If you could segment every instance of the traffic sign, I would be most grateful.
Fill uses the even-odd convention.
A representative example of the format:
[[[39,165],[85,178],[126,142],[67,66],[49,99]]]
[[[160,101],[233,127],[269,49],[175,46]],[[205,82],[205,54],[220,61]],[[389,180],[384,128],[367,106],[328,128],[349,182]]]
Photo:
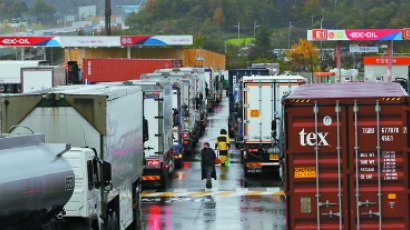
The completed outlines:
[[[410,39],[410,28],[404,28],[403,31],[403,39],[407,40]]]

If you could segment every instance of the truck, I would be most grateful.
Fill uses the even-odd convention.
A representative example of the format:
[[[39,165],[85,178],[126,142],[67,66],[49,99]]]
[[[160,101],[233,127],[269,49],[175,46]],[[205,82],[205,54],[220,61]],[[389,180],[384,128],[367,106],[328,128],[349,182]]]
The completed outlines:
[[[270,170],[274,172],[278,178],[282,179],[283,165],[283,160],[282,147],[283,139],[281,134],[283,117],[281,101],[284,98],[295,89],[301,85],[306,83],[306,78],[299,76],[243,76],[241,87],[242,92],[241,97],[241,107],[242,116],[238,118],[238,126],[243,126],[236,138],[235,143],[242,143],[241,158],[243,162],[245,175],[259,173]]]
[[[66,144],[46,144],[44,135],[36,134],[31,135],[7,136],[0,136],[0,168],[3,173],[0,174],[0,221],[3,229],[38,229],[45,225],[52,227],[56,226],[57,216],[62,216],[64,211],[63,207],[68,202],[74,191],[75,178],[73,169],[63,155],[71,147]]]
[[[191,74],[187,72],[173,71],[162,70],[155,73],[149,74],[145,74],[141,76],[141,80],[163,80],[167,81],[171,84],[174,82],[179,82],[181,95],[181,108],[180,110],[182,126],[181,129],[181,137],[182,149],[180,152],[184,155],[192,152],[194,149],[200,135],[203,129],[201,117],[202,118],[200,111],[202,103],[201,98],[196,96],[196,83],[197,85],[196,77]]]
[[[228,70],[228,74],[229,84],[227,92],[229,99],[229,107],[228,130],[228,134],[230,138],[235,137],[235,133],[237,118],[239,114],[236,105],[239,105],[238,102],[239,83],[243,76],[250,76],[254,75],[259,76],[270,76],[269,71],[265,68],[251,68],[247,69],[232,69]]]
[[[85,170],[85,165],[79,165],[94,156],[111,164],[112,172],[111,178],[107,178],[103,175],[98,179],[102,181],[111,180],[110,184],[99,189],[95,189],[90,179],[94,177],[91,174],[86,186],[87,190],[82,189],[72,197],[67,207],[67,213],[64,218],[75,229],[85,228],[102,229],[125,229],[136,225],[140,214],[141,187],[143,170],[143,141],[147,139],[148,125],[143,120],[143,96],[141,87],[135,86],[78,85],[62,86],[51,89],[23,94],[4,96],[0,98],[0,104],[2,117],[1,126],[3,131],[7,131],[12,134],[20,132],[23,127],[27,128],[35,132],[44,134],[47,143],[68,143],[74,148],[87,147],[94,151],[84,153],[77,152],[71,154],[69,161],[76,165],[76,170]],[[82,176],[76,174],[78,183],[89,177],[84,172]],[[16,126],[20,127],[13,130],[9,129]]]
[[[110,58],[93,58],[89,59],[83,59],[83,81],[86,82],[96,83],[99,82],[112,82],[119,81],[136,80],[140,79],[141,74],[147,73],[151,73],[158,69],[171,68],[178,68],[182,67],[182,61],[177,59],[132,59]]]
[[[66,85],[67,83],[66,71],[64,67],[58,66],[41,66],[37,67],[25,67],[21,68],[21,92],[24,93],[30,92],[52,88],[56,86],[62,85]]]
[[[409,200],[408,190],[409,172],[408,148],[409,144],[409,97],[398,83],[353,82],[348,84],[335,84],[303,85],[296,89],[283,101],[284,109],[284,147],[286,164],[285,168],[286,220],[287,230],[305,229],[410,229]]]
[[[34,61],[0,61],[0,93],[20,93],[21,91],[21,68],[28,67],[37,67],[43,65],[47,65],[48,61],[41,60],[38,60]]]
[[[124,85],[140,86],[143,91],[143,115],[148,124],[149,128],[148,136],[143,146],[144,150],[144,160],[143,187],[153,185],[166,189],[168,186],[175,171],[175,166],[173,150],[173,121],[174,111],[172,106],[173,104],[173,98],[172,83],[162,81],[130,80],[132,81],[123,82]]]
[[[252,68],[265,68],[269,70],[271,76],[272,75],[280,75],[280,64],[278,63],[253,63],[252,66]]]
[[[159,73],[165,72],[173,74],[180,72],[180,73],[185,74],[185,77],[190,77],[195,81],[192,85],[193,89],[191,90],[194,97],[195,97],[195,101],[194,106],[195,104],[196,120],[196,126],[199,127],[197,136],[198,138],[203,135],[207,124],[207,113],[208,99],[206,95],[209,89],[207,87],[205,69],[203,68],[199,68],[183,67],[185,68],[163,69],[159,69],[154,72]]]

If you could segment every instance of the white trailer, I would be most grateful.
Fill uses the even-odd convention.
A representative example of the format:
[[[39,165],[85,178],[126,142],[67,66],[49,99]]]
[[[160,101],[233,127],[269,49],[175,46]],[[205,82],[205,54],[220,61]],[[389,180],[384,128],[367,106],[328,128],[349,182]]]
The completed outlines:
[[[28,67],[37,67],[46,63],[46,61],[38,60],[34,61],[0,61],[0,93],[20,93],[21,91],[21,68]]]
[[[157,72],[149,74],[143,74],[140,79],[149,80],[156,80],[163,79],[167,81],[175,81],[179,82],[181,94],[181,109],[180,109],[182,125],[182,133],[181,131],[183,151],[186,153],[192,151],[200,135],[202,127],[201,125],[201,117],[198,111],[200,106],[201,100],[195,96],[196,81],[196,77],[190,73],[177,71],[178,72],[173,71],[161,70]]]
[[[278,173],[281,172],[282,160],[280,145],[281,139],[282,126],[281,126],[283,118],[281,101],[285,97],[293,90],[300,85],[306,83],[306,79],[300,76],[251,76],[247,77],[243,77],[242,88],[242,119],[242,131],[240,139],[243,138],[243,146],[242,159],[244,162],[245,174],[252,173],[261,173],[263,168],[274,168]]]
[[[0,98],[2,117],[2,130],[8,130],[15,125],[24,127],[45,135],[46,142],[55,143],[63,142],[75,147],[87,146],[94,149],[99,158],[111,164],[112,168],[112,178],[103,177],[98,180],[103,181],[110,179],[112,184],[98,190],[93,190],[92,183],[87,184],[88,191],[76,193],[67,205],[67,214],[64,218],[68,226],[74,229],[119,229],[124,230],[137,222],[139,215],[142,176],[143,170],[143,140],[147,137],[143,133],[144,128],[142,111],[143,107],[143,97],[141,88],[136,86],[118,86],[96,85],[90,86],[79,85],[75,86],[63,86],[39,92],[6,96]],[[93,153],[88,153],[67,155],[70,162],[76,165],[75,174],[79,183],[84,175],[84,165],[80,166],[84,160],[90,159]],[[23,128],[15,128],[12,133],[21,132]]]
[[[22,93],[25,93],[52,88],[56,86],[65,85],[67,84],[66,77],[66,71],[64,67],[54,66],[43,66],[39,67],[27,67],[21,68],[21,85]]]
[[[173,100],[172,83],[161,81],[131,80],[123,83],[126,85],[140,86],[143,91],[143,115],[148,124],[149,131],[147,140],[144,143],[144,161],[143,186],[148,185],[155,185],[165,189],[167,188],[175,170],[173,150],[173,106],[172,108]]]

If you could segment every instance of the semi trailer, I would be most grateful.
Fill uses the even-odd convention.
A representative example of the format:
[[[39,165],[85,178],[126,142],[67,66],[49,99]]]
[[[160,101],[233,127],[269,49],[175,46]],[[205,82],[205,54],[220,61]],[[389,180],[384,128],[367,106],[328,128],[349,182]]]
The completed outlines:
[[[81,228],[106,229],[123,229],[136,226],[140,213],[140,206],[141,188],[143,168],[143,142],[146,138],[147,128],[143,120],[143,96],[141,88],[136,86],[78,85],[64,86],[38,92],[5,96],[1,97],[0,102],[2,117],[2,131],[8,131],[11,127],[20,126],[9,132],[14,133],[23,131],[21,127],[25,127],[37,133],[43,133],[47,143],[67,143],[76,148],[87,147],[96,152],[78,153],[72,153],[70,159],[78,158],[86,154],[90,157],[95,156],[111,164],[112,172],[111,178],[101,175],[100,181],[111,179],[110,184],[96,190],[91,181],[81,192],[74,195],[67,206],[67,213],[65,217],[77,229]]]

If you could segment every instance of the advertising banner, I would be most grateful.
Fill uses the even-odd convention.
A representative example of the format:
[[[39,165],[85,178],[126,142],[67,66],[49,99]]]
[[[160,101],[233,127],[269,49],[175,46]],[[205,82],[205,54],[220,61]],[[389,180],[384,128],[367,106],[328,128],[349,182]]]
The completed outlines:
[[[0,46],[11,47],[17,47],[38,46],[42,46],[55,47],[60,45],[58,39],[55,37],[0,37]]]
[[[383,40],[403,40],[407,35],[402,33],[407,31],[400,29],[375,29],[353,30],[326,30],[319,29],[317,30],[307,30],[307,39],[311,41],[317,40],[338,41],[348,40],[355,41]],[[326,34],[323,34],[325,30]],[[410,32],[408,35],[410,36]]]
[[[375,44],[361,44],[357,45],[350,45],[350,52],[359,52],[364,53],[379,52],[379,46]]]
[[[71,37],[60,37],[60,45],[63,47],[116,47],[121,46],[120,40],[118,36],[75,36]]]
[[[185,35],[181,36],[122,36],[121,39],[121,45],[123,46],[144,45],[161,46],[168,45],[192,45],[193,43],[193,37],[190,35]]]

